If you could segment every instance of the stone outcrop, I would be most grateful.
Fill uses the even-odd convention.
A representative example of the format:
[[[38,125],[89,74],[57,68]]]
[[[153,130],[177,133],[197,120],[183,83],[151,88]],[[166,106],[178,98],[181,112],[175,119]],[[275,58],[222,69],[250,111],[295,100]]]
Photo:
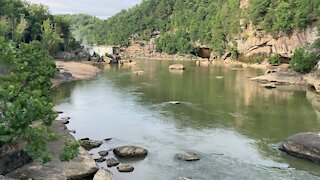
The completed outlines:
[[[314,133],[310,132],[308,133],[300,133],[292,136],[287,139],[279,145],[279,149],[292,155],[298,157],[303,158],[317,162],[320,162],[320,133]]]
[[[112,172],[111,172],[108,170],[102,168],[100,169],[99,169],[97,173],[95,175],[93,179],[94,180],[114,180],[114,178]]]
[[[52,161],[45,164],[36,161],[32,163],[26,165],[11,172],[7,175],[8,177],[19,178],[23,175],[26,175],[26,179],[30,178],[35,179],[50,179],[54,180],[73,179],[84,179],[88,177],[92,177],[98,171],[98,167],[95,161],[87,151],[81,147],[79,149],[79,155],[75,158],[67,162],[61,162],[59,157],[63,150],[65,141],[75,141],[74,137],[69,133],[67,128],[62,122],[58,121],[54,121],[53,128],[54,132],[60,135],[60,138],[56,141],[49,142],[48,147],[52,153]]]
[[[149,152],[145,149],[140,147],[134,146],[121,146],[123,147],[118,147],[113,150],[113,151],[117,156],[125,158],[140,157],[145,157],[148,153]]]
[[[258,54],[262,54],[268,56],[275,54],[282,56],[280,57],[290,58],[293,54],[296,49],[302,47],[307,46],[313,43],[318,37],[318,31],[316,27],[312,26],[307,27],[305,30],[296,30],[290,35],[286,35],[282,34],[275,37],[265,33],[264,31],[255,29],[251,22],[246,29],[245,28],[241,38],[237,42],[237,48],[239,52],[246,56],[250,56]]]
[[[117,160],[113,158],[109,158],[111,159],[107,159],[107,166],[110,167],[116,166],[120,164],[121,163]]]

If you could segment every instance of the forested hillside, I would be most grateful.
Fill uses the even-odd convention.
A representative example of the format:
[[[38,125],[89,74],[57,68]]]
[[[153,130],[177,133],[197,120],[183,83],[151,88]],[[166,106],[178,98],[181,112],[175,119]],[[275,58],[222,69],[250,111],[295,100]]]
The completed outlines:
[[[82,16],[67,17],[70,19],[76,18],[79,25],[75,26],[75,30],[85,38],[86,42],[100,44],[117,44],[128,45],[128,40],[132,35],[137,34],[143,39],[148,40],[154,31],[161,31],[161,36],[157,41],[157,45],[158,51],[163,51],[170,54],[181,53],[185,54],[191,52],[195,43],[208,45],[216,52],[221,53],[227,49],[231,49],[235,37],[241,33],[243,27],[244,27],[252,21],[256,28],[265,30],[266,33],[274,34],[290,34],[295,29],[305,29],[308,25],[318,23],[320,15],[320,0],[249,0],[249,7],[240,8],[240,0],[216,0],[212,1],[204,0],[144,0],[141,4],[134,7],[128,10],[124,10],[112,17],[104,21],[86,16]],[[240,19],[242,23],[240,27]]]

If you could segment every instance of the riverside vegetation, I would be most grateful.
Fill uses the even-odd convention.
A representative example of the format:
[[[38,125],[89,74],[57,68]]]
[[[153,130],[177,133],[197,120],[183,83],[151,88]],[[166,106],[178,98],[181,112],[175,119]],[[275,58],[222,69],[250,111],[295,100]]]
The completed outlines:
[[[0,74],[1,81],[0,86],[0,148],[7,144],[15,143],[23,141],[27,144],[25,150],[32,159],[39,159],[45,162],[50,160],[50,154],[46,143],[55,139],[58,137],[51,131],[51,125],[58,115],[52,110],[53,106],[52,100],[49,95],[52,85],[52,80],[58,73],[54,60],[50,55],[57,51],[76,49],[79,45],[72,36],[69,23],[63,19],[50,14],[47,7],[42,5],[30,4],[24,1],[18,0],[4,0],[0,2],[0,67],[7,69],[8,73]],[[78,152],[71,150],[79,147],[78,143],[72,144],[68,142],[66,145],[65,151],[61,156],[61,160],[68,160],[74,158]]]

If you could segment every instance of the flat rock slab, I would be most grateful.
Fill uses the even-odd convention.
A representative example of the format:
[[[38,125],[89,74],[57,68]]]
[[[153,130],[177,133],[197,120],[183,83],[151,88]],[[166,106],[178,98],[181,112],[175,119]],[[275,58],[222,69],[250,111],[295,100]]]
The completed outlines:
[[[82,139],[81,142],[81,146],[85,149],[89,151],[89,150],[100,147],[103,143],[102,141],[93,140],[89,139]]]
[[[67,178],[65,174],[61,172],[61,169],[53,167],[49,165],[48,166],[44,165],[41,163],[32,163],[10,173],[10,174],[7,175],[14,178],[23,179],[30,179],[28,178],[35,179],[41,179],[60,180],[67,180]]]
[[[121,163],[119,161],[113,158],[109,158],[111,159],[107,159],[107,166],[109,167],[113,167],[118,165]]]
[[[93,179],[94,180],[114,180],[114,178],[112,172],[111,172],[108,170],[102,168],[100,169],[99,169],[97,173],[95,175]]]
[[[117,167],[118,171],[121,172],[133,172],[134,171],[134,167],[131,165],[121,165]]]
[[[310,133],[300,133],[292,136],[287,139],[279,145],[279,149],[292,155],[298,157],[307,159],[312,161],[319,162],[320,162],[320,132],[318,133],[308,132]]]
[[[134,146],[120,146],[122,147],[118,147],[113,150],[113,151],[117,156],[125,158],[144,157],[148,154],[148,151],[145,149],[140,147]]]
[[[184,153],[177,154],[177,158],[181,160],[188,161],[196,161],[200,160],[200,158],[196,153],[190,152],[182,152]]]

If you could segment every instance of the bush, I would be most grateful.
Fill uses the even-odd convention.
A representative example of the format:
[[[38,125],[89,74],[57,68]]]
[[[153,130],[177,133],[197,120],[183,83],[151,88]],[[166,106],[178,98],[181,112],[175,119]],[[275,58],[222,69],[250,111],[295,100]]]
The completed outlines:
[[[263,60],[263,57],[261,56],[256,56],[252,58],[252,61],[255,63],[261,64]]]
[[[318,62],[317,57],[318,56],[314,53],[309,53],[304,50],[306,49],[301,48],[300,49],[296,49],[291,61],[290,62],[290,67],[294,70],[298,72],[305,73],[309,73],[312,69],[317,63]]]
[[[279,65],[281,62],[281,60],[279,56],[278,55],[274,55],[270,57],[269,56],[268,62],[272,65]]]
[[[68,161],[72,159],[73,159],[78,156],[79,152],[80,142],[78,141],[73,142],[71,141],[65,141],[65,146],[63,150],[62,154],[60,154],[60,160],[63,161]]]

